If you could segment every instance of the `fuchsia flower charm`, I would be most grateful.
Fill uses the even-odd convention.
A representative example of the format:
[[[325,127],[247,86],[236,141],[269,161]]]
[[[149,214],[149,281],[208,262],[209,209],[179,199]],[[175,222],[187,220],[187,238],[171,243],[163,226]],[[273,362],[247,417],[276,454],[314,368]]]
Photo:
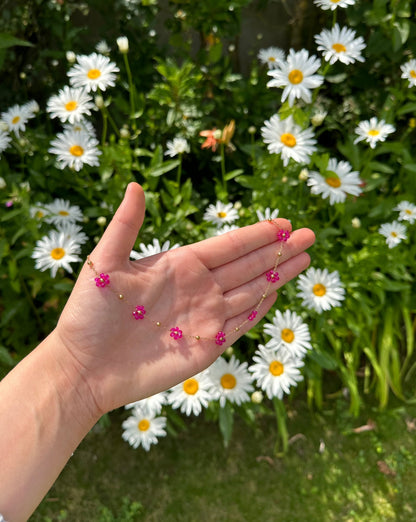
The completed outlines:
[[[215,341],[217,345],[221,345],[226,342],[226,337],[224,332],[223,331],[219,331],[216,336],[216,341]]]
[[[271,282],[273,283],[278,281],[279,280],[279,276],[278,272],[273,270],[269,270],[266,274],[267,281]]]
[[[255,310],[254,310],[249,314],[248,319],[248,320],[253,321],[256,317],[258,312]]]
[[[175,327],[170,329],[170,336],[176,340],[179,340],[183,336],[182,332],[183,331],[178,328],[179,327]]]
[[[146,314],[146,311],[144,307],[145,306],[139,305],[137,307],[136,305],[136,310],[131,313],[136,320],[143,319],[145,314]]]
[[[101,273],[98,278],[97,276],[95,279],[96,285],[98,287],[102,287],[102,288],[109,285],[110,283],[110,279],[108,274]]]
[[[277,240],[286,242],[289,238],[290,236],[290,232],[282,229],[277,232]]]

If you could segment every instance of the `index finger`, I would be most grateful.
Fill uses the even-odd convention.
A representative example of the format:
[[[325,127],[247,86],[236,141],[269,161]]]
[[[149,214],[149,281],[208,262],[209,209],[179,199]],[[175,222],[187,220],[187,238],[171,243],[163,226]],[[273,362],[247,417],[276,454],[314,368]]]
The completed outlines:
[[[216,237],[210,238],[194,244],[191,247],[200,260],[205,264],[207,268],[212,269],[221,266],[247,254],[257,249],[265,246],[276,241],[278,229],[292,231],[291,223],[285,219],[276,219],[258,222],[226,233]]]

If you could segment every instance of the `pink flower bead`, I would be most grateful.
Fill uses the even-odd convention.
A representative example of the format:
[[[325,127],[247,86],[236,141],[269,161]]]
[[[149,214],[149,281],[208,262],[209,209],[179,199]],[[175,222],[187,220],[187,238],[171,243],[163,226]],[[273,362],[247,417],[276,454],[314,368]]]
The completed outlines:
[[[102,288],[110,284],[110,279],[108,274],[101,273],[100,276],[95,278],[96,286],[98,287],[102,287]]]
[[[289,238],[290,236],[290,232],[282,229],[277,232],[277,240],[286,242]]]
[[[146,312],[145,308],[143,306],[139,305],[140,306],[136,306],[136,310],[131,313],[136,320],[143,319]]]
[[[170,336],[176,340],[181,339],[183,335],[182,330],[181,330],[177,327],[175,327],[170,329]]]
[[[216,336],[216,341],[215,341],[217,345],[221,345],[225,343],[226,341],[226,337],[224,332],[223,331],[219,331]]]
[[[278,272],[277,272],[273,270],[269,270],[266,274],[267,281],[272,282],[272,283],[276,282],[280,279],[279,276]]]
[[[254,310],[249,314],[248,319],[248,320],[253,321],[256,317],[258,312],[255,310]]]

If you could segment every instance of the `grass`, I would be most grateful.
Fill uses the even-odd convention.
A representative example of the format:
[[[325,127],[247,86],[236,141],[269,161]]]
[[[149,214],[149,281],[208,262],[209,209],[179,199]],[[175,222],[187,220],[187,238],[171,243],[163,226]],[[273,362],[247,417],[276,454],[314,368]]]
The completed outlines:
[[[250,522],[319,522],[342,521],[349,522],[408,521],[416,520],[416,498],[415,407],[400,407],[381,413],[369,411],[359,419],[349,417],[345,412],[346,404],[338,403],[333,410],[319,413],[308,411],[303,405],[292,404],[289,414],[289,431],[292,438],[289,453],[281,459],[273,455],[276,438],[274,418],[261,418],[256,432],[237,420],[229,448],[225,449],[217,426],[199,419],[190,419],[187,429],[176,437],[168,436],[148,452],[132,449],[122,441],[120,424],[126,414],[122,411],[111,413],[111,425],[104,430],[93,430],[80,446],[48,495],[31,518],[31,522],[69,521],[130,522]],[[353,429],[372,422],[374,429],[357,433]]]

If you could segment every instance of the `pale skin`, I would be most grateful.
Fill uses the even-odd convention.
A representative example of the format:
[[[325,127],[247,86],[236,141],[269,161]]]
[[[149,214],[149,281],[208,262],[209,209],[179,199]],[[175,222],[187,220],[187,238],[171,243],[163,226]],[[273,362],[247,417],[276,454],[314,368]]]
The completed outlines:
[[[83,438],[104,413],[167,389],[206,368],[230,345],[259,321],[275,302],[278,288],[307,268],[311,259],[305,250],[314,243],[314,233],[308,229],[295,230],[284,246],[278,270],[281,279],[272,285],[255,318],[235,332],[235,327],[241,325],[260,300],[267,284],[264,273],[274,266],[277,251],[276,234],[278,228],[291,230],[290,222],[284,219],[273,220],[278,225],[262,222],[207,240],[137,261],[128,259],[144,219],[145,203],[143,190],[137,183],[131,183],[120,206],[102,238],[90,256],[96,270],[110,275],[112,289],[123,294],[123,300],[107,288],[97,288],[93,270],[85,263],[56,327],[47,338],[9,373],[0,383],[0,511],[8,522],[26,521],[49,489]],[[169,328],[179,326],[185,335],[207,337],[213,341],[186,337],[175,341],[169,334]],[[132,317],[132,303],[146,306],[146,318],[137,321]],[[227,342],[220,346],[215,343],[215,334],[221,330],[227,332]]]

